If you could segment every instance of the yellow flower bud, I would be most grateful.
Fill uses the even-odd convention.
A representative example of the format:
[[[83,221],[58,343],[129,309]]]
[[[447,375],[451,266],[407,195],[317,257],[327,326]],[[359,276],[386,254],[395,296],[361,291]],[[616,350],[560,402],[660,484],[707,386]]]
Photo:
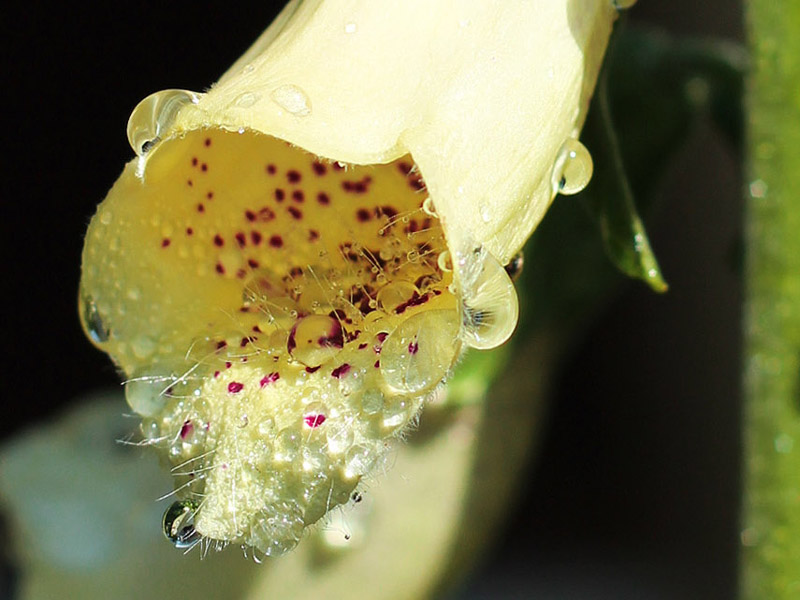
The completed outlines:
[[[142,416],[145,440],[164,450],[174,467],[177,502],[165,514],[165,532],[180,547],[205,539],[251,545],[269,557],[288,551],[300,540],[303,530],[349,497],[450,372],[464,346],[491,349],[507,340],[517,323],[517,294],[503,266],[520,250],[557,192],[574,193],[591,177],[591,158],[577,139],[616,11],[609,0],[411,1],[386,3],[357,0],[291,1],[253,47],[205,94],[169,89],[146,98],[132,113],[127,132],[136,155],[92,219],[83,252],[82,320],[89,336],[125,372],[128,403]]]

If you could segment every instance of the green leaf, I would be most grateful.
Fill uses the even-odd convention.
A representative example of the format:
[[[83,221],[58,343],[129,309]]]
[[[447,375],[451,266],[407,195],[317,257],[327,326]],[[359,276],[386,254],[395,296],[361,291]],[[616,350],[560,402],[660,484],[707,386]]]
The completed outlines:
[[[655,32],[622,28],[613,40],[584,131],[584,141],[595,159],[595,176],[581,198],[597,223],[609,258],[624,274],[641,279],[660,292],[667,288],[636,205],[647,208],[654,197],[653,192],[668,162],[685,141],[698,118],[709,118],[738,150],[741,144],[743,122],[741,97],[747,60],[743,48],[727,42],[671,38]]]

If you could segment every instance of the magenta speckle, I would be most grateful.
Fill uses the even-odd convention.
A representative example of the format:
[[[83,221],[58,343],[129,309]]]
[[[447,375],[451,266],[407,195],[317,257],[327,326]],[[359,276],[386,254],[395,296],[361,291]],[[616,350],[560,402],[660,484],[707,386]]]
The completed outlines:
[[[283,241],[280,235],[274,235],[272,237],[271,235],[269,242],[270,246],[274,247],[275,248],[281,248],[283,245]]]
[[[287,173],[287,180],[291,183],[298,183],[301,179],[302,178],[300,173],[296,170],[289,170]]]
[[[183,424],[180,431],[180,438],[185,439],[192,433],[193,429],[193,425],[190,420],[186,420]]]
[[[351,367],[347,362],[332,370],[331,376],[335,378],[340,378],[345,375],[350,371]]]
[[[228,385],[228,392],[233,394],[238,393],[242,391],[244,387],[244,384],[239,382],[230,382]]]
[[[222,237],[218,234],[214,236],[213,241],[214,245],[218,247],[220,247],[224,245],[224,241]]]
[[[164,248],[168,247],[170,245],[171,241],[169,238],[164,238],[161,243],[161,246]]]
[[[315,428],[323,424],[326,420],[326,416],[322,414],[310,414],[304,416],[304,421],[306,425],[311,428]]]
[[[260,381],[260,387],[262,388],[269,384],[273,383],[279,379],[280,377],[279,373],[273,372],[263,377]]]
[[[320,369],[320,366],[316,366],[312,367],[307,367],[305,368],[306,372],[311,373],[313,373]]]
[[[417,353],[419,348],[418,343],[416,342],[410,342],[408,346],[408,350],[409,354],[413,355]]]

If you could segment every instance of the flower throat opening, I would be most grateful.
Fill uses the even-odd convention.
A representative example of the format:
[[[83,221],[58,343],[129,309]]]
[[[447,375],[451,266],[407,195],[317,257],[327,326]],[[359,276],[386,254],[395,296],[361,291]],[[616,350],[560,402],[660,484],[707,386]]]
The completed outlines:
[[[251,545],[269,556],[284,553],[297,543],[306,527],[349,498],[361,478],[382,459],[390,443],[417,414],[425,398],[446,376],[460,352],[460,319],[443,231],[423,182],[409,159],[368,167],[348,167],[324,161],[275,138],[248,131],[199,130],[156,143],[141,160],[146,164],[131,163],[92,221],[87,238],[81,287],[83,324],[92,340],[111,355],[127,376],[126,396],[132,408],[145,417],[142,426],[145,442],[162,449],[172,466],[179,512],[192,525],[181,529],[180,541],[205,539]],[[176,539],[170,518],[168,537]]]

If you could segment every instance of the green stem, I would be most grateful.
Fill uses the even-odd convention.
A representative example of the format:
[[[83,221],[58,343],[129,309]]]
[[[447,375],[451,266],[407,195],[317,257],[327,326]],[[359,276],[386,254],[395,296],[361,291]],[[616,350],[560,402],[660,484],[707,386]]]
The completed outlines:
[[[747,0],[749,44],[753,61],[748,90],[747,203],[747,246],[745,348],[744,497],[742,535],[741,597],[748,600],[800,598],[800,398],[797,379],[800,374],[800,0]]]

